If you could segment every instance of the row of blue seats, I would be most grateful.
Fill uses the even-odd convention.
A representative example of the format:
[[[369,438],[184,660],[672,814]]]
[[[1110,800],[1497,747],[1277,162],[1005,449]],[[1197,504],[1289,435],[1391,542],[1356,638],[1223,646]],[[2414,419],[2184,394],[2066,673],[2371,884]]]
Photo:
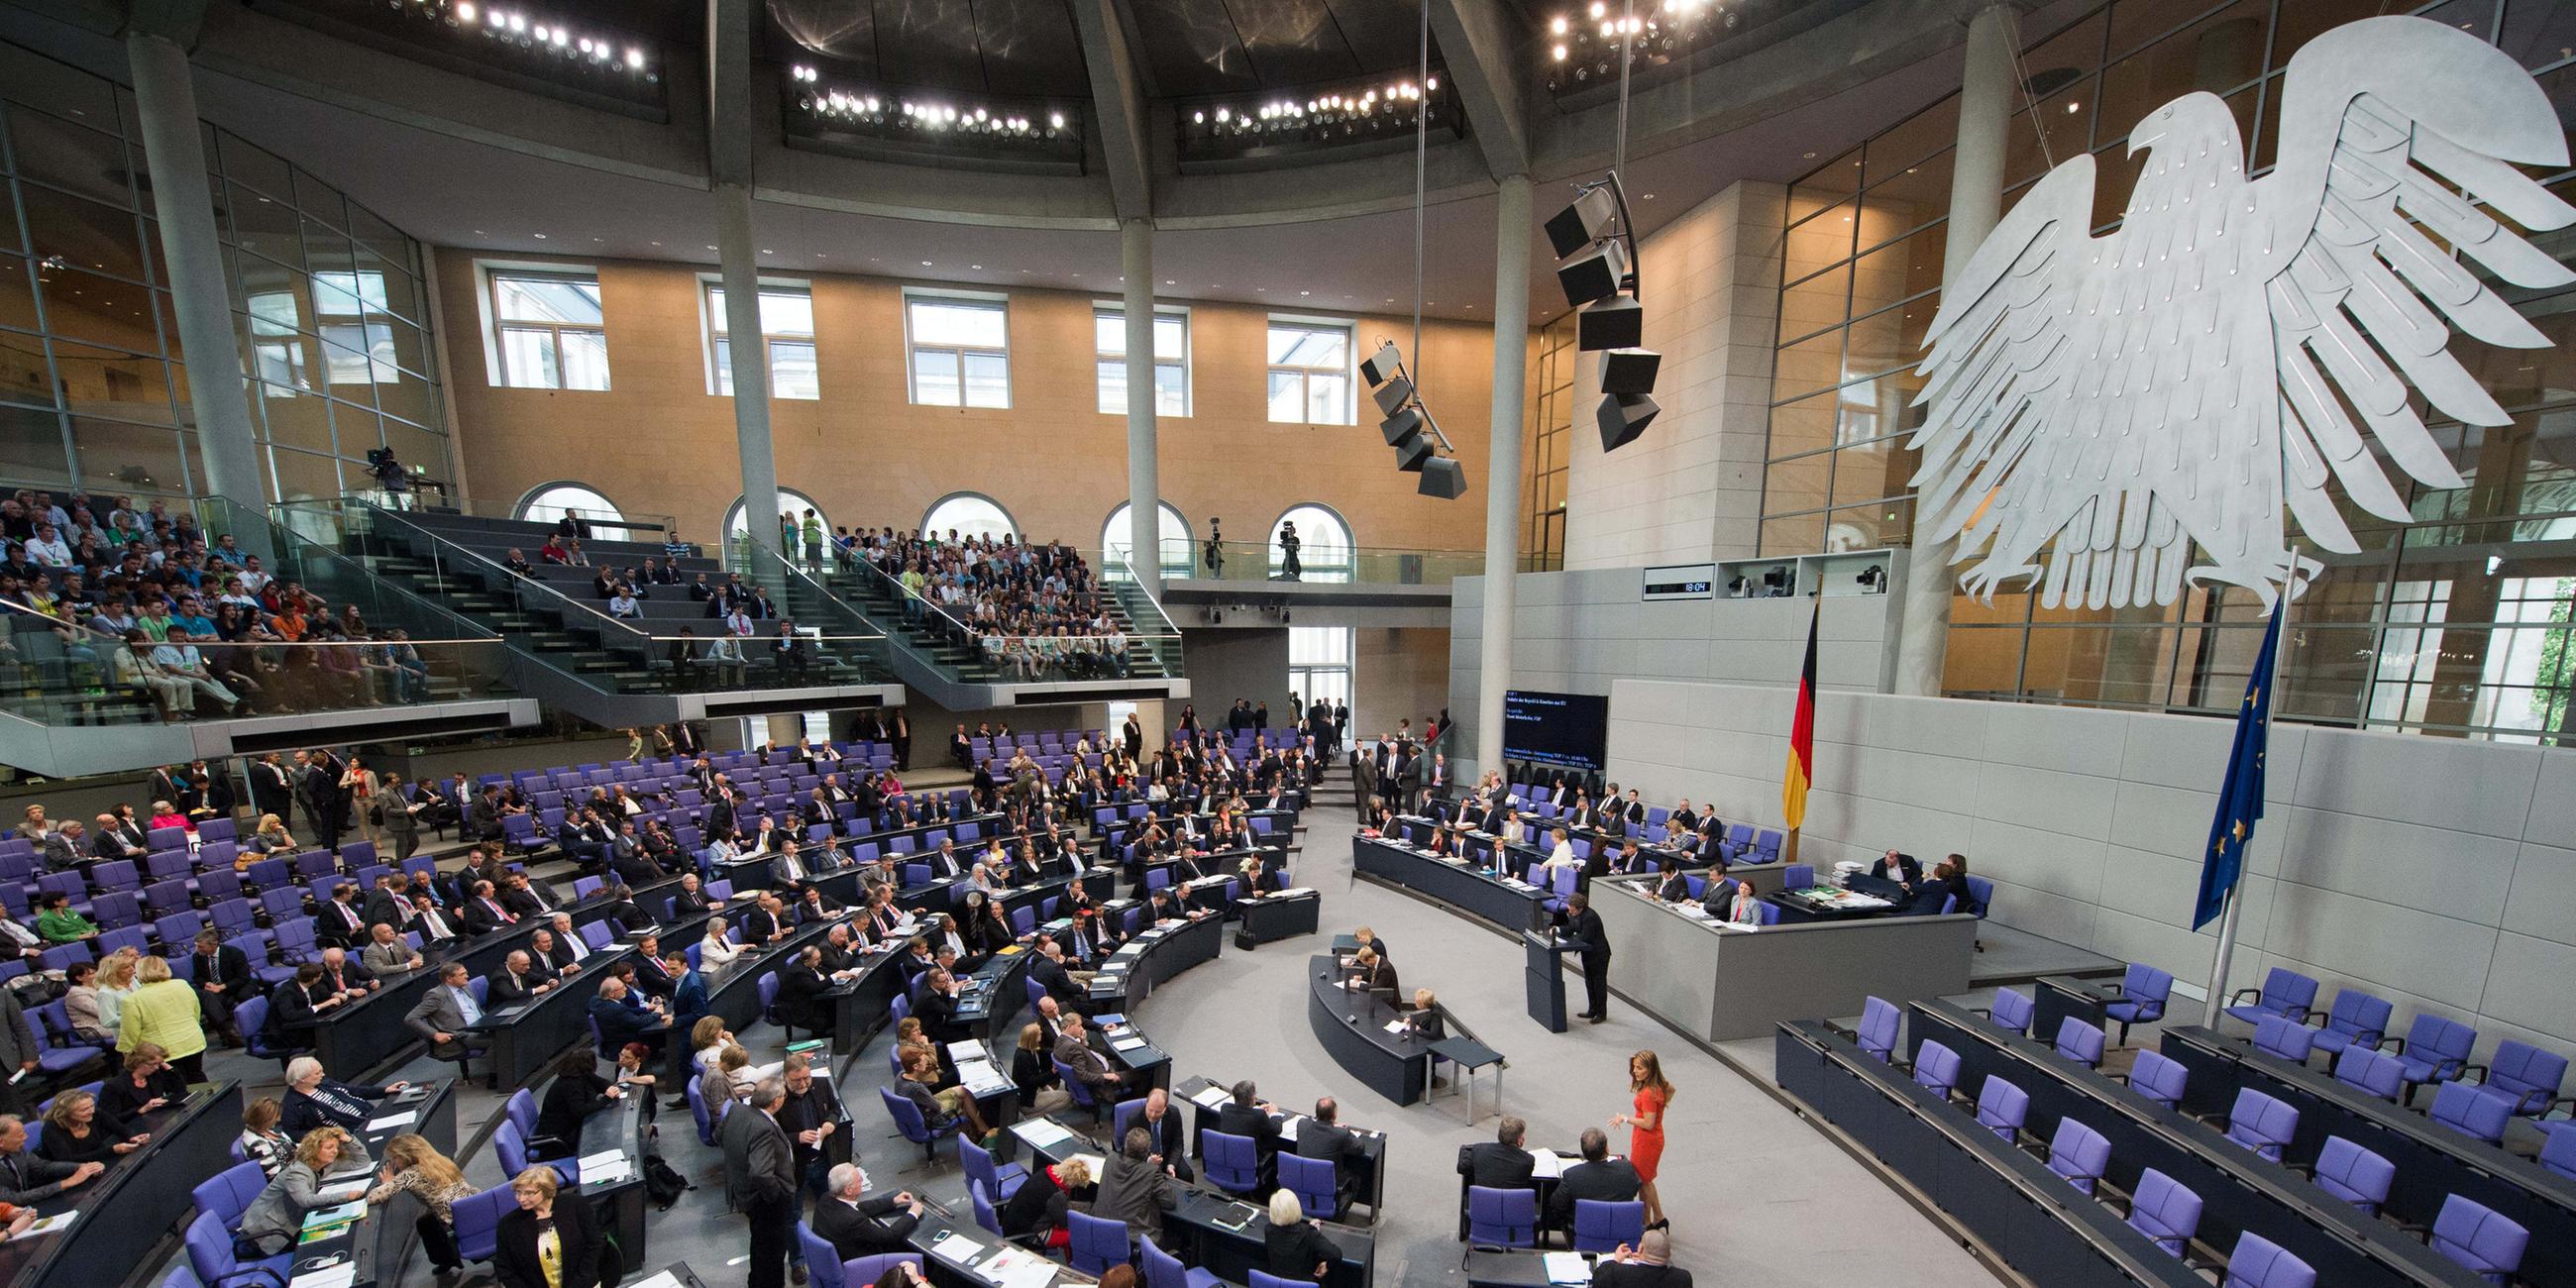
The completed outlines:
[[[2112,1150],[2106,1136],[2068,1115],[2044,1144],[2025,1131],[2030,1096],[2011,1081],[1989,1074],[1972,1102],[1958,1085],[1963,1061],[1941,1042],[1926,1039],[1917,1050],[1911,1071],[1915,1083],[1947,1102],[1969,1109],[1978,1124],[2008,1143],[2032,1149],[2053,1171],[2081,1193],[2098,1196]],[[2492,1283],[2510,1283],[2530,1240],[2528,1229],[2481,1204],[2456,1194],[2449,1196],[2426,1236],[2428,1246]],[[2314,1164],[2301,1169],[2330,1197],[2374,1218],[2390,1194],[2397,1170],[2388,1160],[2342,1137],[2328,1137]],[[2156,1169],[2146,1168],[2127,1202],[2126,1222],[2168,1253],[2182,1258],[2198,1227],[2203,1201],[2197,1194]],[[2297,1108],[2254,1088],[2241,1088],[2225,1119],[2201,1118],[2223,1129],[2228,1140],[2277,1164],[2298,1130]],[[2311,1288],[2317,1275],[2305,1262],[2251,1232],[2245,1232],[2225,1265],[2224,1284],[2263,1288]],[[2142,1051],[2126,1081],[2133,1092],[2167,1110],[2178,1110],[2188,1081],[2185,1067],[2153,1051]],[[1894,1065],[1899,1013],[1893,1004],[1872,996],[1855,1037],[1864,1052]],[[2101,1029],[2071,1015],[2062,1022],[2054,1046],[2060,1056],[2095,1069],[2101,1064]],[[1997,1026],[2025,1034],[2029,1016],[2023,1008],[1999,1005],[1992,1014]],[[2569,1142],[2558,1170],[2576,1166],[2576,1133],[2559,1132]],[[2480,1099],[2472,1087],[2445,1088],[2464,1099]]]

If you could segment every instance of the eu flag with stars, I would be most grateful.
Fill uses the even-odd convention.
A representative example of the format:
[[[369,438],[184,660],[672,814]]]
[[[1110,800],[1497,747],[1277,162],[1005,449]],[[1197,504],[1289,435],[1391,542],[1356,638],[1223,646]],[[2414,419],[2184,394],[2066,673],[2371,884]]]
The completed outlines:
[[[2220,917],[2238,880],[2246,851],[2264,809],[2265,762],[2275,657],[2284,613],[2277,607],[2265,634],[2237,715],[2232,749],[2204,856],[2193,925],[2195,930]]]

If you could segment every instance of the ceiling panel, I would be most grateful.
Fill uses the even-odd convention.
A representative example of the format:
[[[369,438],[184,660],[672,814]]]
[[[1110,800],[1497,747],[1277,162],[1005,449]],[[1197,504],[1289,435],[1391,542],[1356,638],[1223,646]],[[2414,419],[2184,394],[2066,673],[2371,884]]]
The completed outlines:
[[[882,75],[897,83],[966,91],[987,91],[974,5],[970,0],[883,0],[875,6],[877,55]]]
[[[1261,85],[1225,5],[1211,0],[1128,0],[1134,27],[1157,94],[1173,97],[1193,97],[1258,89]]]
[[[1418,66],[1421,16],[1417,7],[1383,0],[1331,0],[1330,8],[1340,33],[1350,48],[1355,70],[1362,74],[1393,72]],[[1439,55],[1435,44],[1433,62],[1437,65]]]
[[[1089,86],[1079,38],[1065,0],[1022,0],[1013,4],[979,0],[975,7],[988,88],[992,93],[1028,97],[1089,97]]]
[[[842,70],[892,86],[913,86],[1023,97],[1087,97],[1088,83],[1077,33],[1064,0],[766,0],[771,29],[765,33],[774,58],[784,59],[806,53],[834,60]]]

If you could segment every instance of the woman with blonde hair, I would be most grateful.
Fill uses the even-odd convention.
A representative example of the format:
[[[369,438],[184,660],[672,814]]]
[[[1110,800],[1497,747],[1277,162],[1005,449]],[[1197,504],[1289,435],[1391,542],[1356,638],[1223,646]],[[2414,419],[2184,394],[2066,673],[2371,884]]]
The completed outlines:
[[[277,1097],[269,1096],[251,1101],[243,1110],[243,1129],[236,1142],[246,1161],[258,1162],[267,1176],[274,1178],[292,1158],[296,1142],[279,1128],[283,1106]]]
[[[102,1033],[114,1034],[120,1031],[124,1003],[134,994],[139,986],[136,977],[139,953],[129,949],[121,949],[100,960],[97,978],[99,1023]]]
[[[195,990],[188,984],[173,977],[167,959],[153,954],[142,958],[136,969],[137,989],[122,1002],[117,1050],[129,1054],[157,1045],[186,1084],[206,1081],[202,1060],[207,1044]]]
[[[293,1157],[246,1208],[237,1231],[236,1240],[254,1246],[261,1257],[275,1256],[292,1246],[308,1213],[335,1205],[323,1196],[323,1176],[352,1153],[353,1136],[341,1127],[326,1125],[310,1129],[297,1145]]]
[[[735,1101],[748,1100],[760,1077],[750,1066],[750,1053],[741,1045],[729,1042],[722,1050],[717,1059],[717,1087],[723,1091],[727,1099]]]
[[[599,1288],[616,1282],[620,1275],[587,1201],[578,1199],[558,1204],[559,1179],[551,1166],[537,1165],[525,1169],[510,1181],[517,1207],[505,1213],[498,1222],[493,1268],[504,1288]]]
[[[716,1095],[717,1063],[725,1047],[732,1045],[732,1037],[720,1016],[709,1015],[700,1017],[690,1032],[691,1065],[701,1080],[702,1092],[712,1101]]]
[[[1666,1223],[1655,1184],[1659,1161],[1665,1143],[1664,1120],[1676,1091],[1661,1071],[1658,1054],[1651,1050],[1639,1050],[1630,1057],[1629,1070],[1632,1093],[1632,1113],[1614,1114],[1609,1121],[1611,1126],[1630,1125],[1632,1135],[1628,1156],[1641,1181],[1639,1196],[1645,1203],[1644,1215],[1648,1229],[1662,1228]]]
[[[103,1081],[100,1092],[103,1111],[120,1119],[137,1119],[184,1100],[188,1094],[186,1078],[171,1066],[165,1050],[156,1043],[145,1041],[125,1053],[121,1071]]]
[[[443,1280],[462,1269],[453,1226],[452,1202],[476,1193],[456,1165],[419,1134],[403,1133],[386,1142],[378,1183],[367,1195],[370,1204],[382,1204],[397,1192],[408,1191],[420,1199],[425,1209],[415,1224],[437,1275]]]
[[[43,1118],[44,1130],[40,1144],[33,1152],[40,1158],[67,1164],[94,1162],[110,1167],[148,1141],[150,1133],[137,1130],[135,1124],[106,1113],[93,1093],[73,1088],[57,1095]]]

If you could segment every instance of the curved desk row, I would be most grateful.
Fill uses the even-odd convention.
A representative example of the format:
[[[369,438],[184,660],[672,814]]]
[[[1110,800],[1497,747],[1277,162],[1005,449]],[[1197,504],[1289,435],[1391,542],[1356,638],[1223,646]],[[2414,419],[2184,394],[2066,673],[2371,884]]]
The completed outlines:
[[[1775,1030],[1776,1080],[1816,1116],[1832,1124],[1974,1234],[2029,1282],[2053,1288],[2208,1287],[2182,1260],[2168,1255],[2109,1208],[2076,1190],[2035,1157],[1998,1138],[1972,1117],[1816,1021],[1783,1022]]]
[[[2149,1101],[2103,1074],[2057,1055],[2053,1048],[2001,1029],[1950,1002],[1935,1000],[1912,1003],[1906,1027],[1909,1050],[1935,1039],[1961,1057],[1960,1091],[1973,1098],[1989,1076],[1998,1076],[2027,1093],[2026,1131],[2042,1140],[2053,1139],[2060,1120],[2071,1116],[2110,1142],[2106,1181],[2124,1192],[2133,1192],[2144,1169],[2154,1167],[2204,1200],[2198,1236],[2205,1244],[2225,1250],[2246,1230],[2272,1241],[2315,1268],[2321,1283],[2358,1288],[2476,1284],[2478,1277],[2372,1216],[2363,1215],[2311,1182],[2239,1145],[2219,1129]],[[1971,1110],[1953,1107],[1966,1120]]]
[[[829,840],[830,851],[849,859],[847,851],[866,846],[901,863],[919,851],[934,851],[938,848],[937,833],[957,839],[961,848],[971,842],[979,846],[1003,825],[1002,814],[980,814],[944,822],[920,824],[848,837],[835,835]],[[768,889],[773,887],[772,854],[743,855],[715,870],[700,862],[705,880],[729,880],[736,889]],[[801,849],[819,858],[825,851],[808,843],[810,831],[800,818],[794,827],[782,820],[779,831],[797,840]],[[891,848],[899,840],[906,843],[906,848],[898,852]]]
[[[364,1078],[408,1051],[420,1041],[403,1020],[433,985],[445,964],[461,960],[477,978],[499,971],[510,952],[526,949],[540,923],[526,918],[517,924],[441,949],[422,952],[425,963],[421,969],[377,975],[382,987],[359,1000],[319,1017],[311,1032],[315,1055],[339,1077]],[[605,892],[564,906],[578,928],[602,920],[609,900]],[[639,908],[661,908],[664,899],[680,890],[677,877],[633,892]]]
[[[1421,1100],[1427,1087],[1433,1043],[1422,1038],[1394,1007],[1372,992],[1347,988],[1337,957],[1321,953],[1309,958],[1310,1025],[1317,1039],[1340,1066],[1378,1094],[1401,1106]]]
[[[1248,1283],[1250,1270],[1267,1270],[1267,1213],[1261,1207],[1190,1184],[1180,1186],[1179,1206],[1164,1215],[1165,1238],[1156,1244],[1190,1266],[1205,1269],[1233,1283]],[[1016,1142],[1030,1150],[1033,1164],[1051,1166],[1077,1156],[1106,1157],[1104,1146],[1059,1120],[1050,1116],[1015,1124],[1010,1130]],[[1325,1288],[1368,1288],[1373,1274],[1374,1238],[1369,1230],[1319,1220],[1315,1225],[1343,1254],[1324,1279]],[[1088,1199],[1090,1191],[1077,1191],[1074,1197]]]
[[[2239,1089],[2250,1087],[2280,1099],[2300,1112],[2298,1129],[2286,1152],[2293,1158],[2313,1158],[2327,1137],[2342,1137],[2390,1161],[2397,1169],[2385,1210],[2399,1220],[2429,1227],[2451,1193],[2476,1201],[2525,1227],[2532,1235],[2517,1277],[2531,1285],[2576,1285],[2576,1182],[2509,1152],[2360,1091],[2328,1075],[2254,1050],[2246,1040],[2226,1037],[2199,1026],[2176,1025],[2161,1030],[2161,1052],[2188,1070],[2184,1107],[2195,1112],[2226,1113]]]
[[[73,1213],[72,1224],[59,1232],[0,1243],[0,1282],[20,1288],[106,1288],[135,1278],[145,1239],[185,1225],[195,1186],[232,1165],[228,1147],[241,1130],[242,1084],[227,1082],[193,1090],[187,1101],[153,1115],[152,1139],[91,1181],[35,1206],[43,1217]]]
[[[1388,1141],[1384,1132],[1345,1124],[1362,1148],[1348,1188],[1353,1202],[1367,1204],[1373,1213],[1382,1211]],[[1189,1146],[1192,1157],[1203,1157],[1203,1134],[1215,1128],[1230,1097],[1229,1089],[1203,1077],[1193,1077],[1170,1088],[1176,1100],[1187,1100],[1192,1107]],[[1280,1127],[1280,1148],[1292,1152],[1303,1125],[1313,1121],[1308,1115],[1276,1108],[1267,1116]]]
[[[1100,963],[1088,994],[1093,1011],[1127,1011],[1143,1003],[1157,986],[1193,966],[1216,959],[1222,951],[1224,919],[1210,912],[1143,929]]]
[[[1394,840],[1354,835],[1352,858],[1356,872],[1411,890],[1514,934],[1543,922],[1542,904],[1549,893],[1523,881],[1480,868],[1469,861],[1441,859]]]

